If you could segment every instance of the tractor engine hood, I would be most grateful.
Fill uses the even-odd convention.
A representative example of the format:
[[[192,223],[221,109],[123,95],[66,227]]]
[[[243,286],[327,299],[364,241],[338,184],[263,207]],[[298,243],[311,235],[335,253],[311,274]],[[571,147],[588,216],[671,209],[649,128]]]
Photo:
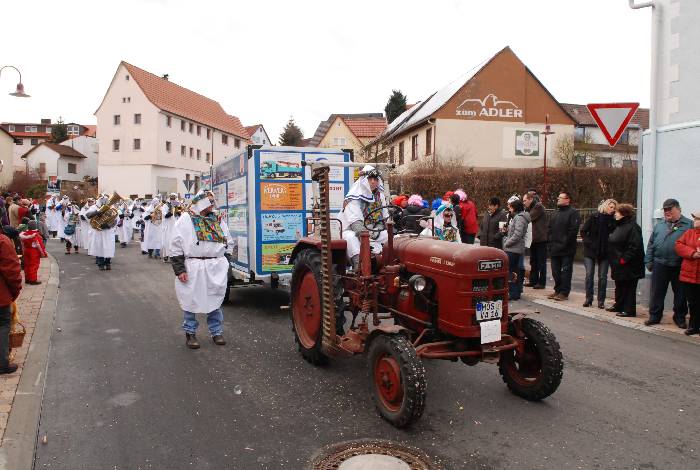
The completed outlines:
[[[396,256],[400,261],[410,272],[419,273],[430,273],[455,276],[470,276],[482,274],[488,275],[497,272],[507,272],[508,262],[505,252],[496,248],[479,246],[450,242],[423,237],[399,237],[394,238],[394,248]]]

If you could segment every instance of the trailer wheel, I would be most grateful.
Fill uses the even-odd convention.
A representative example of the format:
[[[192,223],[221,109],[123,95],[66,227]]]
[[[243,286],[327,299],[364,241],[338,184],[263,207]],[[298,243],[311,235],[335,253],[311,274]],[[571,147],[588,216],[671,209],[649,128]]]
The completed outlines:
[[[408,426],[423,414],[427,386],[424,367],[413,346],[406,337],[399,335],[379,335],[372,341],[368,356],[370,375],[371,391],[377,410],[382,417],[395,427],[400,428]]]
[[[556,391],[561,382],[563,375],[563,357],[558,343],[553,333],[541,322],[528,318],[520,319],[522,331],[525,335],[525,344],[524,353],[519,356],[515,350],[507,351],[502,353],[499,361],[499,371],[504,381],[513,394],[530,401],[538,401],[547,397]],[[515,327],[511,323],[509,333],[515,335]]]
[[[323,305],[321,271],[321,254],[317,249],[306,248],[297,255],[292,274],[291,287],[292,307],[291,311],[293,328],[300,352],[305,359],[311,363],[317,365],[325,364],[328,358],[322,351],[322,315]],[[332,281],[336,314],[336,334],[344,335],[344,317],[343,289],[340,276],[334,275]],[[335,264],[331,272],[336,273]]]

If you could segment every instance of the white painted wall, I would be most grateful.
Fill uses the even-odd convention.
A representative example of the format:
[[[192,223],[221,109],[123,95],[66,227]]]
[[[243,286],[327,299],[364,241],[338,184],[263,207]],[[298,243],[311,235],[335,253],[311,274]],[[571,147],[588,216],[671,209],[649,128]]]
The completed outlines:
[[[82,181],[85,175],[84,164],[85,158],[60,156],[58,153],[46,146],[40,146],[30,153],[26,158],[28,168],[38,173],[42,162],[46,167],[45,176],[56,176],[61,180]],[[68,173],[68,163],[76,163],[76,173]]]
[[[13,151],[14,144],[12,138],[6,133],[0,131],[0,161],[3,161],[0,165],[0,186],[4,186],[8,184],[12,181],[14,168]]]
[[[174,191],[169,184],[174,183],[176,192],[184,195],[187,191],[183,182],[189,173],[189,179],[194,181],[196,177],[200,177],[200,172],[171,167],[146,164],[148,165],[99,165],[98,174],[100,191],[110,192],[117,191],[122,197],[134,194],[141,196],[148,194],[154,194],[158,191],[165,192]]]
[[[263,126],[262,128],[261,125],[251,137],[252,144],[257,145],[274,145],[274,144],[266,133]]]
[[[85,175],[92,177],[97,177],[98,171],[98,150],[99,142],[96,137],[81,136],[65,141],[61,144],[73,148],[87,157],[83,162],[83,171]]]
[[[22,145],[13,144],[13,156],[12,160],[14,168],[14,171],[18,171],[25,172],[26,169],[25,162],[21,157],[28,152],[34,147],[39,144],[47,140],[43,138],[37,138],[37,145],[31,145],[32,138],[22,138]]]

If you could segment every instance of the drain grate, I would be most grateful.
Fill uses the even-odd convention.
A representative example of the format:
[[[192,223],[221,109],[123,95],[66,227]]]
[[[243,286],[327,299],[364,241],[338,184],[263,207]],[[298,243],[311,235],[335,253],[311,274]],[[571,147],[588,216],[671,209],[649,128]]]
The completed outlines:
[[[391,441],[367,439],[340,443],[326,447],[312,460],[311,469],[316,470],[362,470],[366,469],[399,470],[433,470],[437,468],[425,453],[415,448],[402,445]]]

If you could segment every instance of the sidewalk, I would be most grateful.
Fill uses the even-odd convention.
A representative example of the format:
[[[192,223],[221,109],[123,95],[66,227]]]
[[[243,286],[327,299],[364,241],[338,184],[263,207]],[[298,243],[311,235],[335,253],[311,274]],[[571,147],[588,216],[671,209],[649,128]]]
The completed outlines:
[[[25,284],[17,301],[20,320],[26,327],[26,333],[22,347],[13,351],[14,361],[20,368],[13,374],[0,376],[0,468],[5,468],[3,464],[9,464],[11,449],[31,445],[32,449],[36,439],[36,432],[48,347],[48,341],[55,311],[58,287],[58,266],[55,259],[50,255],[47,259],[42,259],[39,271],[39,279],[43,284],[35,286]],[[11,412],[19,407],[15,415]],[[25,435],[29,432],[35,435]]]
[[[572,290],[567,301],[555,301],[546,298],[553,292],[554,282],[551,278],[551,268],[548,272],[547,288],[543,290],[537,290],[525,287],[523,294],[523,299],[541,305],[639,330],[671,337],[677,335],[700,345],[700,336],[688,337],[684,335],[684,330],[677,327],[672,320],[673,313],[672,308],[673,293],[669,285],[662,323],[648,327],[644,325],[644,321],[648,319],[649,278],[640,280],[637,291],[637,317],[625,318],[618,317],[612,312],[597,308],[597,301],[594,295],[593,307],[582,307],[585,300],[585,268],[582,263],[575,263],[572,281]],[[609,279],[607,289],[606,308],[612,306],[614,295],[614,281]],[[526,269],[529,268],[529,260],[526,260]],[[597,279],[594,293],[597,295]]]

